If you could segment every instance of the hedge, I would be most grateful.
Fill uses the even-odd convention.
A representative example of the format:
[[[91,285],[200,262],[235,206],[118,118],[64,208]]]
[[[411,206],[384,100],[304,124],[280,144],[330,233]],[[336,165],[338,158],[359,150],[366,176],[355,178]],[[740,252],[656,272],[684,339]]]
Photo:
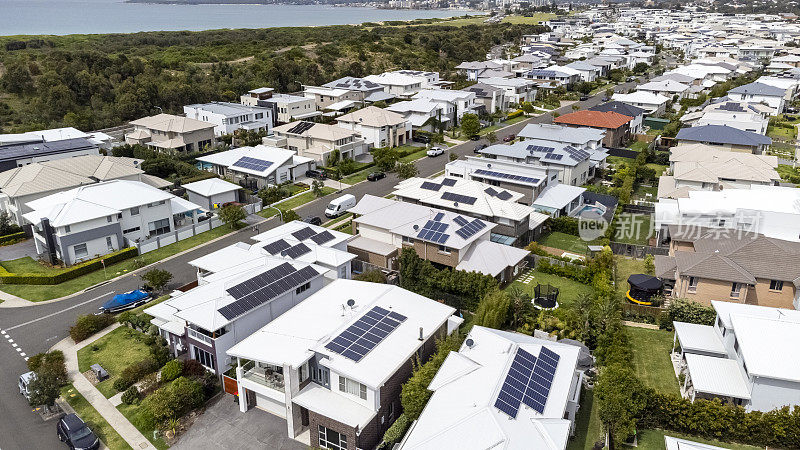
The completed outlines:
[[[579,221],[577,218],[568,216],[561,216],[556,218],[550,217],[549,222],[551,231],[555,232],[559,232],[575,236],[579,236]]]
[[[401,441],[409,427],[410,423],[408,419],[405,414],[401,414],[393,424],[389,427],[385,433],[383,438],[384,442],[391,444],[395,444]]]
[[[14,233],[2,236],[0,236],[0,245],[4,245],[13,243],[26,237],[26,233],[23,231]]]
[[[54,274],[20,273],[13,273],[9,272],[0,265],[0,284],[39,285],[55,285],[104,268],[101,259],[105,261],[106,266],[118,262],[134,257],[138,255],[138,249],[135,247],[130,247],[102,256],[104,257],[77,264],[61,272]]]
[[[112,315],[108,314],[104,314],[96,315],[91,314],[79,316],[75,324],[69,328],[70,337],[77,343],[87,338],[112,324],[116,321]]]
[[[525,111],[521,110],[517,110],[513,112],[512,112],[507,115],[506,120],[512,119],[523,115]]]
[[[592,270],[588,268],[577,267],[569,265],[562,266],[557,264],[552,264],[546,260],[542,259],[537,262],[536,269],[540,272],[555,275],[571,279],[583,284],[591,284],[594,274]]]

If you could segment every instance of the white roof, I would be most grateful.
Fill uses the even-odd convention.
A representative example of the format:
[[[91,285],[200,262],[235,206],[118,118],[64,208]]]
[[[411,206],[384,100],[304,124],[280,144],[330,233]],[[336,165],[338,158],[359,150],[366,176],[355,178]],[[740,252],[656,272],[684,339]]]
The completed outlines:
[[[560,183],[547,188],[532,202],[532,206],[537,207],[560,209],[565,207],[585,192],[585,188],[577,186],[573,186]]]
[[[462,270],[468,272],[476,272],[481,273],[495,277],[508,267],[513,267],[520,263],[529,253],[529,251],[511,246],[493,242],[486,240],[479,240],[466,251],[458,265],[456,266],[456,270]]]
[[[296,220],[277,227],[272,228],[251,238],[262,245],[273,242],[281,238],[290,239],[297,239],[291,234],[302,229],[309,228],[317,234],[327,231],[335,238],[322,244],[322,246],[329,247],[333,247],[341,243],[353,239],[352,235],[301,221]],[[314,241],[309,238],[302,241],[307,244],[314,244]]]
[[[182,185],[186,190],[193,192],[205,197],[210,197],[215,195],[240,190],[240,186],[229,182],[219,178],[211,178]]]
[[[696,351],[712,353],[725,356],[727,355],[727,351],[720,337],[713,326],[695,324],[675,321],[673,324],[682,349],[685,351]]]
[[[766,307],[754,305],[712,300],[711,303],[717,313],[718,317],[726,328],[731,329],[733,326],[731,318],[734,314],[766,318],[774,320],[786,320],[800,323],[800,311],[781,308]]]
[[[749,383],[745,379],[738,362],[731,359],[688,353],[684,354],[694,389],[699,392],[722,396],[729,396],[742,399],[750,399],[750,392]]]
[[[724,448],[701,443],[678,438],[673,437],[669,436],[665,436],[665,442],[666,450],[724,450]]]
[[[297,394],[292,397],[292,402],[297,404],[325,417],[334,418],[338,422],[342,423],[351,427],[362,429],[370,422],[377,412],[328,389],[312,382],[310,383]]]
[[[672,80],[667,79],[662,81],[655,81],[649,82],[639,86],[637,90],[646,91],[656,91],[679,92],[684,92],[689,89],[689,85],[685,84]]]
[[[456,310],[450,307],[396,286],[343,279],[337,279],[228,350],[228,355],[275,364],[287,364],[297,369],[317,352],[322,358],[319,363],[335,372],[365,384],[374,389],[379,387],[418,350],[421,343],[418,339],[420,326],[425,339],[433,335]],[[326,344],[375,306],[405,315],[406,319],[358,362],[346,358],[325,348]],[[355,305],[351,308],[347,306],[347,300],[355,300]]]
[[[797,344],[800,340],[800,323],[797,322],[742,315],[732,315],[731,319],[736,338],[739,343],[743,359],[751,375],[796,382],[800,382],[800,349]]]
[[[554,142],[585,145],[593,141],[601,141],[605,135],[605,131],[587,127],[568,127],[556,124],[528,124],[517,134],[521,137],[528,139],[535,139]]]
[[[520,334],[474,326],[467,337],[475,343],[471,348],[464,344],[458,353],[450,352],[429,386],[434,393],[416,423],[409,431],[400,448],[406,450],[443,448],[506,449],[566,449],[571,423],[563,418],[576,375],[579,348]],[[523,405],[515,418],[511,418],[494,406],[498,393],[505,380],[511,363],[518,349],[522,349],[538,357],[543,346],[559,354],[560,358],[543,414]]]
[[[279,167],[285,164],[290,164],[295,165],[313,161],[312,159],[299,156],[293,151],[271,146],[262,145],[258,145],[254,147],[242,147],[206,156],[198,157],[197,160],[230,168],[239,172],[265,177],[273,172]],[[267,161],[272,163],[263,170],[257,170],[238,166],[230,167],[243,157],[247,157]]]
[[[422,84],[419,78],[395,72],[387,72],[379,75],[369,75],[363,78],[363,80],[369,81],[386,86],[407,86],[415,84]]]
[[[617,93],[612,96],[612,99],[618,101],[625,103],[633,103],[655,105],[662,105],[670,100],[666,97],[659,94],[655,94],[651,92],[641,91],[636,91],[629,94],[621,94]]]

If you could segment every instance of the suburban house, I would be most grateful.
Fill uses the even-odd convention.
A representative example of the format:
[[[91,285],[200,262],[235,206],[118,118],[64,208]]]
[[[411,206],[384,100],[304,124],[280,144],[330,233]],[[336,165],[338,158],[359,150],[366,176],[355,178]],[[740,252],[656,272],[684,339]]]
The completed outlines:
[[[643,118],[646,110],[620,101],[611,101],[589,108],[589,111],[614,112],[633,118],[629,124],[631,134],[635,135],[643,132]]]
[[[530,204],[549,184],[557,184],[559,174],[557,169],[531,164],[520,164],[512,161],[496,160],[490,160],[486,158],[467,156],[465,158],[452,161],[445,165],[445,176],[452,178],[463,178],[479,182],[496,187],[522,193],[521,203]]]
[[[358,103],[373,103],[377,101],[384,101],[394,98],[394,96],[386,92],[384,86],[361,78],[346,76],[322,85],[323,88],[338,89],[345,89],[357,94]]]
[[[579,73],[581,81],[587,82],[591,82],[595,81],[598,76],[601,70],[600,68],[584,61],[576,61],[565,65],[564,67],[577,71]]]
[[[784,109],[786,90],[781,88],[758,82],[748,84],[739,86],[730,90],[727,95],[730,99],[743,102],[756,103],[763,103],[774,109],[773,116],[782,113]]]
[[[468,272],[477,272],[494,277],[502,284],[509,282],[519,273],[524,265],[528,251],[491,241],[491,234],[497,225],[475,218],[467,217],[452,212],[421,205],[381,198],[367,194],[350,211],[355,215],[352,223],[354,235],[360,236],[348,244],[348,251],[357,255],[362,260],[379,266],[381,262],[393,262],[392,252],[387,254],[388,246],[393,246],[396,252],[406,247],[414,249],[419,257],[438,265]],[[448,186],[454,179],[444,178],[438,188],[443,194],[449,192],[448,198],[454,202],[469,203],[473,197],[457,194]],[[391,270],[395,267],[381,266]]]
[[[524,74],[524,78],[531,80],[535,80],[539,86],[548,88],[559,86],[570,87],[581,80],[581,72],[567,67],[554,65],[543,69],[534,69]]]
[[[120,143],[115,138],[103,132],[97,131],[87,133],[79,130],[73,127],[62,127],[58,128],[11,134],[0,134],[0,147],[5,145],[16,144],[52,142],[81,138],[87,139],[91,143],[102,149],[109,150]]]
[[[276,146],[284,148],[297,153],[300,157],[308,158],[324,164],[328,157],[334,150],[338,151],[342,159],[354,159],[368,151],[364,138],[357,131],[349,130],[339,126],[303,121],[276,126],[273,130],[274,136],[273,140]]]
[[[748,188],[754,185],[778,185],[781,176],[777,173],[778,161],[776,156],[758,155],[747,153],[725,151],[702,144],[685,144],[671,148],[669,175],[662,175],[659,179],[658,198],[676,198],[687,197],[690,190],[712,190],[716,191],[733,188]]]
[[[521,164],[530,164],[555,168],[558,172],[558,182],[578,186],[586,183],[594,174],[595,165],[591,159],[593,153],[567,144],[535,139],[526,139],[526,140],[508,145],[504,144],[494,144],[479,151],[487,159],[515,162]],[[605,152],[599,151],[604,154],[600,157],[605,160]]]
[[[707,105],[702,112],[694,113],[700,116],[696,119],[691,121],[691,126],[716,125],[725,125],[745,131],[761,134],[766,134],[769,123],[769,119],[762,109],[757,107],[760,104],[752,104],[729,101]]]
[[[559,116],[552,121],[556,124],[563,125],[570,127],[587,127],[605,131],[605,135],[603,139],[603,144],[607,147],[620,147],[631,138],[629,125],[633,118],[611,111],[606,112],[583,110]]]
[[[10,140],[0,144],[0,172],[6,171],[34,163],[43,162],[86,155],[99,155],[99,146],[86,138],[74,138],[50,141],[46,141],[36,135],[30,138]]]
[[[676,136],[676,140],[680,143],[700,143],[716,147],[723,150],[741,152],[746,152],[756,154],[762,154],[772,142],[772,139],[764,135],[755,132],[745,131],[731,126],[723,125],[703,125],[680,129]]]
[[[643,92],[648,92],[656,95],[660,95],[672,99],[675,95],[680,99],[688,97],[690,92],[690,85],[681,83],[673,80],[664,80],[662,81],[652,81],[641,85],[637,87],[637,90]]]
[[[265,107],[271,109],[272,126],[297,120],[308,119],[322,114],[316,108],[314,99],[295,95],[274,93],[272,88],[260,88],[249,91],[247,94],[241,96],[240,101],[243,105]]]
[[[263,145],[252,147],[242,147],[218,153],[197,158],[201,162],[211,165],[211,171],[220,176],[251,190],[257,190],[274,185],[290,182],[305,176],[306,171],[314,167],[314,163],[312,159],[297,155],[295,151]]]
[[[155,150],[185,153],[197,152],[202,151],[212,145],[215,139],[215,124],[190,118],[161,113],[157,115],[139,119],[130,122],[134,127],[133,131],[125,135],[125,143],[130,144],[136,144],[146,146]]]
[[[369,106],[335,118],[339,127],[356,132],[369,147],[395,147],[403,145],[411,139],[411,127],[402,115],[391,111],[373,106]]]
[[[471,330],[460,350],[449,354],[428,387],[433,393],[418,419],[413,423],[400,445],[400,450],[443,449],[447,448],[566,449],[569,437],[573,434],[579,404],[583,373],[577,369],[580,348],[522,334],[497,330],[476,325]]]
[[[677,361],[684,380],[681,390],[683,395],[693,401],[699,398],[708,399],[718,399],[727,404],[740,405],[747,411],[758,411],[767,412],[787,406],[791,408],[800,405],[800,376],[796,373],[800,358],[795,342],[800,336],[800,313],[793,309],[782,309],[713,300],[712,305],[717,313],[714,325],[701,325],[689,323],[675,322],[675,344],[680,344],[680,352],[673,350],[673,359]]]
[[[506,99],[509,104],[514,104],[519,105],[524,102],[535,102],[537,89],[536,84],[528,80],[521,78],[488,77],[480,79],[480,83],[499,88],[504,90]]]
[[[523,247],[540,235],[542,226],[548,216],[534,211],[534,209],[518,202],[524,195],[520,193],[490,186],[480,182],[462,178],[443,178],[429,179],[414,177],[400,182],[392,194],[397,200],[427,206],[461,214],[470,218],[477,218],[498,225],[492,231],[491,240],[499,243]],[[445,184],[452,184],[449,189],[462,195],[461,201],[454,201],[449,191],[441,192]]]
[[[352,108],[359,104],[363,103],[365,96],[363,91],[346,88],[341,88],[325,86],[303,86],[303,94],[305,97],[313,100],[317,110],[321,111],[326,110],[331,110],[338,111],[344,109]]]
[[[703,190],[689,191],[687,198],[669,199],[660,199],[655,205],[655,230],[662,242],[666,242],[670,233],[666,226],[673,225],[684,227],[709,227],[736,232],[742,231],[762,234],[769,237],[796,242],[800,240],[800,192],[793,187],[751,185],[750,189],[725,189],[721,191],[707,191]]]
[[[259,106],[250,106],[227,102],[209,102],[211,103],[186,105],[183,109],[185,117],[215,124],[214,132],[216,136],[231,134],[239,129],[266,132],[267,134],[271,131],[274,121],[272,116],[273,112],[271,108]]]
[[[472,92],[476,95],[475,104],[477,108],[481,108],[488,113],[503,112],[508,109],[508,100],[504,89],[480,82],[463,89],[466,91]]]
[[[412,375],[413,360],[425,361],[435,352],[436,342],[455,330],[463,320],[453,315],[453,308],[393,285],[338,279],[329,284],[228,350],[227,354],[238,359],[236,373],[240,411],[257,406],[286,419],[287,435],[313,447],[336,449],[372,449],[380,443],[386,431],[403,411],[400,399],[401,386]]]
[[[480,78],[485,78],[493,72],[503,71],[503,65],[492,61],[473,61],[471,62],[463,62],[456,66],[455,68],[465,75],[468,81],[476,81]]]
[[[434,103],[441,106],[442,112],[451,120],[454,125],[460,122],[460,118],[466,113],[475,113],[476,103],[476,96],[474,92],[457,90],[433,89],[423,89],[414,95],[414,99],[423,99]]]
[[[419,98],[406,101],[401,101],[388,106],[386,110],[400,114],[412,126],[412,130],[436,131],[440,125],[445,129],[450,127],[451,117],[447,112],[445,105],[427,99]]]
[[[662,114],[666,111],[666,105],[671,99],[662,95],[641,91],[637,91],[627,94],[616,93],[611,98],[615,101],[621,102],[645,110],[648,115],[655,116]]]
[[[171,186],[172,183],[145,173],[140,167],[142,160],[133,158],[93,155],[85,155],[34,163],[0,172],[0,211],[5,211],[11,216],[11,220],[19,225],[26,225],[22,215],[32,210],[26,205],[33,200],[80,186],[118,179],[139,181],[160,189]]]
[[[263,87],[250,90],[245,94],[240,96],[240,103],[244,105],[251,106],[259,106],[259,101],[267,100],[276,94],[274,88]]]
[[[542,124],[535,123],[527,124],[518,134],[519,140],[527,140],[531,139],[535,140],[567,144],[575,148],[581,149],[590,152],[601,151],[603,146],[603,140],[605,136],[605,132],[601,130],[590,128],[574,128],[556,124]]]
[[[182,188],[186,190],[190,202],[200,205],[203,209],[210,210],[220,208],[227,203],[240,201],[239,191],[242,187],[219,178],[214,177],[181,185]]]
[[[273,257],[266,253],[261,258],[245,261],[204,277],[199,285],[185,292],[175,295],[169,299],[145,309],[146,314],[152,316],[151,323],[159,328],[161,336],[167,340],[171,353],[177,357],[185,354],[188,358],[196,360],[213,373],[221,374],[234,364],[226,352],[232,347],[306,299],[325,285],[324,270],[312,264]]]
[[[139,181],[113,180],[83,186],[49,195],[26,203],[31,212],[23,214],[24,219],[31,224],[37,253],[46,255],[51,262],[57,259],[69,265],[100,256],[134,245],[136,241],[172,233],[185,224],[195,223],[202,207]]]
[[[582,187],[558,183],[547,187],[541,193],[531,204],[535,210],[555,218],[566,216],[579,216],[582,211],[586,208],[597,208],[601,215],[605,215],[607,208],[601,205],[586,205],[584,201],[584,196],[586,189]]]
[[[423,84],[423,80],[416,76],[407,75],[396,72],[388,72],[377,75],[369,75],[363,78],[364,81],[369,82],[383,86],[385,92],[394,96],[402,98],[409,98],[421,90]]]
[[[440,80],[440,75],[438,72],[430,71],[422,71],[416,70],[404,69],[402,70],[398,70],[388,73],[395,73],[418,79],[421,83],[421,87],[424,89],[430,89],[441,88],[450,84],[452,84],[452,82]]]

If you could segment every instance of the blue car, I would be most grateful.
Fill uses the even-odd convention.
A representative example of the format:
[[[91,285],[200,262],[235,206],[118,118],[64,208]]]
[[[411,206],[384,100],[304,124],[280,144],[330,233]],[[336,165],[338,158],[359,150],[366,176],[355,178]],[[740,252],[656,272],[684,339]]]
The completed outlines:
[[[137,307],[146,303],[151,299],[151,294],[145,291],[137,289],[123,294],[118,294],[106,302],[99,308],[102,313],[114,313],[123,311]]]

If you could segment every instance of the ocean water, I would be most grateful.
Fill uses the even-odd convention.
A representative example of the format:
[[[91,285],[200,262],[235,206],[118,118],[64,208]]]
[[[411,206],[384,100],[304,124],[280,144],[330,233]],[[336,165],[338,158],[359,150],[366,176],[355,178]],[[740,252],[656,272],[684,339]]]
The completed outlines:
[[[420,18],[439,18],[463,15],[468,12],[452,10],[388,10],[358,7],[335,7],[323,5],[259,5],[251,4],[177,5],[137,3],[126,3],[121,0],[0,0],[0,35],[50,34],[55,35],[79,34],[122,33],[146,31],[204,30],[230,28],[263,28],[285,26],[308,26],[350,24],[387,20],[410,20]]]

